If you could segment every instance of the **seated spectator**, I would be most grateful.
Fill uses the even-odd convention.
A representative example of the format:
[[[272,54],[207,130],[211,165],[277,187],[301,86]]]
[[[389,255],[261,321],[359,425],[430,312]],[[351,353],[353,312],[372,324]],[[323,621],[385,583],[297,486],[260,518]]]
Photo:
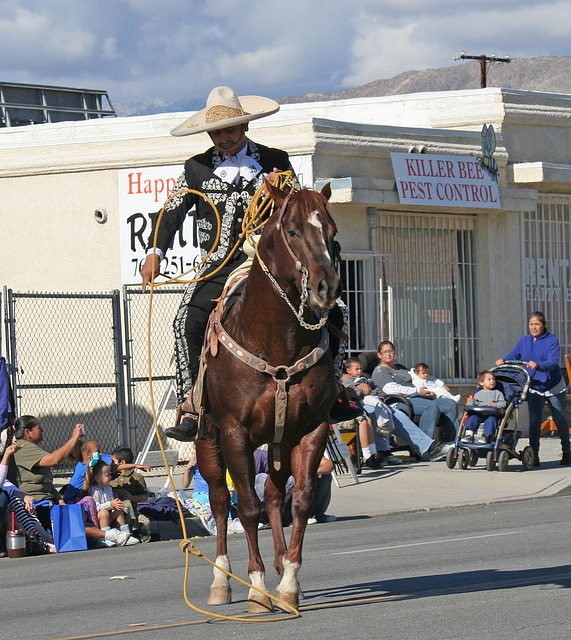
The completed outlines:
[[[313,514],[308,520],[307,524],[328,523],[336,520],[336,516],[325,514],[330,503],[331,495],[332,472],[334,468],[325,451],[319,466],[315,486],[315,493]],[[256,493],[263,507],[265,502],[265,486],[269,472],[267,449],[257,449],[254,454],[256,468],[255,487]],[[286,482],[282,519],[283,524],[287,525],[291,522],[290,503],[294,485],[294,479],[291,475]]]
[[[430,375],[430,368],[427,364],[420,362],[410,372],[413,384],[418,390],[424,387],[433,392],[438,397],[448,398],[458,403],[461,398],[461,394],[452,395],[448,386],[440,379]]]
[[[33,507],[39,520],[45,529],[51,528],[50,516],[49,512],[52,504],[66,504],[54,485],[50,468],[61,463],[71,452],[76,445],[82,433],[83,425],[79,424],[75,427],[71,438],[62,447],[51,453],[47,452],[39,446],[43,438],[42,428],[38,419],[33,416],[26,415],[18,418],[15,423],[15,432],[16,442],[19,446],[10,461],[9,474],[13,483],[26,494],[32,496],[34,500]],[[98,528],[97,523],[87,520],[85,529],[88,538],[103,539],[106,543],[110,541],[117,545],[125,545],[130,535],[116,530],[104,531]]]
[[[199,471],[196,456],[193,450],[193,452],[183,474],[182,484],[183,490],[188,488],[194,478],[192,499],[201,503],[210,510],[209,486]],[[230,510],[228,516],[228,529],[232,532],[243,532],[243,527],[238,517],[237,500],[237,494],[230,476],[227,470],[226,475],[226,480],[230,496]]]
[[[266,448],[259,448],[254,451],[255,475],[255,479],[254,486],[257,496],[260,501],[262,510],[260,518],[260,522],[262,526],[270,523],[265,508],[265,487],[269,472],[268,463],[268,453]],[[290,502],[294,485],[294,479],[291,475],[286,482],[284,501],[282,509],[282,522],[283,526],[289,526],[291,523],[291,515]]]
[[[371,414],[377,425],[376,438],[379,458],[386,464],[402,464],[401,460],[392,454],[390,450],[390,435],[393,434],[411,446],[417,456],[424,461],[433,461],[442,459],[452,445],[443,445],[436,443],[434,439],[428,436],[403,412],[385,403],[382,399],[380,391],[369,377],[363,374],[360,362],[354,358],[349,358],[346,362],[346,368],[347,374],[343,377],[342,381],[347,390],[347,394],[355,401],[363,403],[363,409]]]
[[[362,406],[368,417],[368,421],[372,426],[373,420],[376,425],[379,436],[378,440],[386,447],[381,451],[377,451],[376,442],[370,450],[376,459],[378,469],[385,464],[394,465],[403,463],[390,452],[390,412],[377,393],[371,381],[362,371],[362,366],[357,358],[348,358],[344,364],[345,373],[342,377],[341,382],[346,389],[347,397]],[[363,455],[366,465],[370,466],[365,457],[365,450],[363,446]],[[371,435],[374,439],[374,433],[371,425]],[[368,437],[366,442],[371,442]]]
[[[13,512],[16,520],[17,526],[29,534],[34,534],[43,546],[45,552],[55,552],[55,548],[51,534],[45,530],[33,512],[31,507],[33,500],[32,496],[27,496],[6,479],[8,470],[8,461],[18,448],[16,442],[5,446],[0,463],[0,530],[1,532],[10,507]],[[0,533],[0,557],[7,556],[5,537],[4,533]]]
[[[458,406],[453,400],[438,397],[426,387],[418,389],[413,385],[411,376],[408,368],[395,362],[395,348],[391,341],[386,340],[379,344],[378,353],[379,363],[373,371],[372,380],[379,389],[386,395],[403,395],[410,401],[416,415],[420,415],[419,428],[433,440],[436,426],[440,421],[446,432],[446,437],[449,445],[455,437],[459,427],[458,418]]]
[[[126,522],[124,513],[122,509],[123,505],[122,501],[114,495],[110,485],[111,477],[110,465],[100,459],[94,458],[88,464],[84,486],[81,496],[89,494],[94,499],[97,511],[98,525],[102,531],[110,531],[114,523],[118,524],[121,532],[130,534],[129,526]],[[139,540],[131,535],[125,543],[127,545],[137,544]],[[109,546],[113,545],[109,540]]]
[[[111,455],[112,463],[112,473],[110,485],[119,498],[123,501],[123,510],[128,524],[132,532],[145,542],[150,540],[149,519],[137,511],[137,504],[148,500],[149,494],[145,479],[136,469],[141,468],[147,471],[151,470],[148,466],[134,465],[134,455],[131,449],[127,447],[116,447]]]
[[[80,438],[71,453],[69,457],[76,462],[72,477],[64,492],[64,500],[68,505],[78,501],[79,495],[83,488],[87,465],[92,458],[94,453],[101,453],[98,444],[92,440],[84,440]],[[113,460],[113,455],[104,453],[99,455],[106,463],[110,465],[112,473],[121,472],[126,470],[135,469],[143,470],[149,472],[151,467],[143,465],[127,462],[116,464]]]

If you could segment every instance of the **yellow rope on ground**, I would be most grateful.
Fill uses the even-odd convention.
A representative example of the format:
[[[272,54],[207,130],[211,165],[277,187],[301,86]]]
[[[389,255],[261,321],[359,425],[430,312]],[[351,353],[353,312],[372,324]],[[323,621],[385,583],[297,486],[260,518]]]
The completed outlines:
[[[148,370],[151,405],[154,425],[156,434],[173,494],[176,503],[183,532],[183,539],[180,543],[180,547],[185,553],[185,571],[183,589],[184,598],[188,606],[198,612],[218,619],[249,622],[273,622],[294,619],[302,616],[296,608],[273,595],[247,582],[213,562],[202,553],[187,536],[187,530],[181,504],[166,456],[164,446],[158,425],[154,397],[151,364],[152,360],[151,335],[153,293],[155,286],[161,286],[154,283],[156,261],[153,262],[150,290],[148,317]],[[292,615],[268,618],[229,616],[213,613],[196,606],[189,600],[187,591],[189,570],[190,555],[195,555],[202,558],[210,564],[232,578],[283,606],[286,610],[291,611]],[[207,277],[210,277],[226,264],[246,236],[262,228],[265,222],[259,222],[272,204],[271,198],[267,193],[259,204],[264,187],[262,186],[255,194],[247,209],[242,225],[242,233],[227,259],[213,272]],[[219,240],[221,223],[219,214],[215,206],[205,194],[191,189],[183,189],[170,195],[159,214],[153,240],[153,248],[155,248],[160,224],[167,205],[175,196],[181,193],[194,193],[204,198],[214,209],[218,223],[216,240],[212,248],[201,262],[190,271],[196,269],[207,260],[216,247]],[[291,172],[284,172],[277,175],[275,183],[279,181],[280,177],[285,178],[283,184],[294,177]],[[185,282],[178,278],[174,278],[160,284],[176,281]],[[187,282],[194,282],[206,279],[202,277]]]

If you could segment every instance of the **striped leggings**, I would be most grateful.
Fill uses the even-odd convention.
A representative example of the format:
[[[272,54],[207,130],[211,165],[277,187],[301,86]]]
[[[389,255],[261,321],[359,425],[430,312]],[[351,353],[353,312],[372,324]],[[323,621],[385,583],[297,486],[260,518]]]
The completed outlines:
[[[35,532],[42,541],[46,543],[53,544],[53,538],[49,532],[48,533],[34,514],[27,511],[25,507],[24,502],[19,496],[13,494],[8,496],[8,501],[13,512],[19,528],[20,528],[27,532]]]

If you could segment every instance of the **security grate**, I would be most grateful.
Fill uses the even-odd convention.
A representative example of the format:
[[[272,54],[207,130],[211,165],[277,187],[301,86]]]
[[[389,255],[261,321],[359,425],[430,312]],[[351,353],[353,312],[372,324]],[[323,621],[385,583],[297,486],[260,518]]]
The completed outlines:
[[[564,353],[571,353],[571,195],[541,195],[538,201],[537,212],[525,212],[522,228],[522,253],[525,294],[523,314],[524,319],[533,311],[540,310],[545,314],[549,330],[557,336]]]
[[[382,288],[387,291],[387,308],[390,313],[390,333],[385,332],[385,337],[394,339],[398,361],[411,366],[421,361],[430,365],[433,374],[454,383],[471,382],[478,371],[475,305],[474,216],[439,216],[422,214],[383,212],[381,216],[381,251],[389,257],[391,267],[383,270],[383,277],[391,279],[382,283]]]

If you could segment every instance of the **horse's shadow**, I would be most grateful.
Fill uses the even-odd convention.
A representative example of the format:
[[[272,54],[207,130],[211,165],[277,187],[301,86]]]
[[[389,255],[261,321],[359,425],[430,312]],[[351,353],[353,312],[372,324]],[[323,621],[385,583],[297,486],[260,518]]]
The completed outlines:
[[[341,606],[356,606],[372,600],[408,600],[443,595],[509,589],[528,586],[553,585],[563,588],[571,588],[571,565],[561,565],[556,567],[502,571],[493,569],[421,576],[413,576],[390,580],[380,580],[372,582],[353,583],[343,586],[335,586],[322,589],[312,589],[304,591],[305,599],[301,603],[303,610],[311,610],[313,606],[321,608],[324,600],[332,605]]]

